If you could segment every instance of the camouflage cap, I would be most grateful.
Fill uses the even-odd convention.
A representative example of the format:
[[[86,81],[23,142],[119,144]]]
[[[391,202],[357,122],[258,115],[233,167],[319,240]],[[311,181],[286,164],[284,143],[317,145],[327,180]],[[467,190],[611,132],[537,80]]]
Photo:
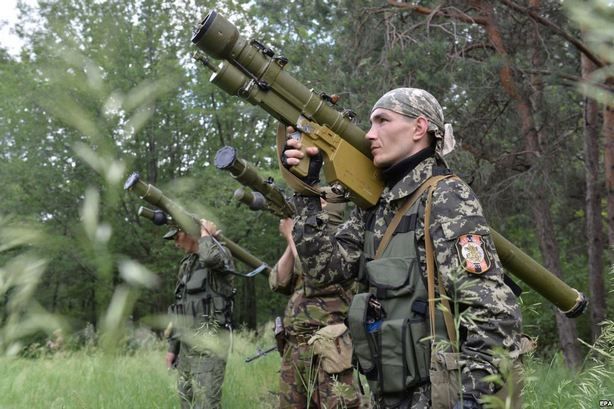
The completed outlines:
[[[415,88],[398,88],[388,92],[379,99],[372,108],[371,112],[378,108],[387,109],[405,116],[412,118],[423,116],[429,121],[429,131],[433,132],[437,140],[436,146],[436,150],[441,156],[448,154],[454,149],[455,142],[451,124],[444,123],[444,117],[442,107],[433,95],[424,90]]]
[[[163,237],[163,239],[168,240],[174,239],[177,234],[179,231],[179,229],[175,227],[171,227]]]

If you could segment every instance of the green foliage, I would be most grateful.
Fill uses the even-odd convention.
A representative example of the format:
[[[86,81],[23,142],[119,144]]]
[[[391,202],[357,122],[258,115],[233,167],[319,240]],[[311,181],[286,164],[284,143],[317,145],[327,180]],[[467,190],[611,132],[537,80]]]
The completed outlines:
[[[177,407],[179,403],[175,390],[176,374],[166,369],[164,362],[164,343],[156,341],[141,345],[120,355],[109,356],[92,347],[76,351],[45,352],[37,358],[0,358],[0,375],[4,381],[0,384],[0,407],[53,408],[75,408],[88,407],[113,408],[120,407],[143,408],[164,408]],[[560,353],[547,361],[530,355],[525,358],[524,368],[523,408],[556,408],[567,407],[594,408],[598,399],[610,399],[613,388],[614,362],[612,358],[614,325],[610,322],[604,326],[603,335],[593,348],[590,356],[581,372],[575,373],[566,368]],[[266,331],[264,336],[257,336],[252,332],[235,333],[227,365],[223,393],[223,406],[234,408],[276,408],[279,377],[279,356],[274,352],[248,364],[243,360],[254,353],[256,346],[265,347],[273,344],[271,331]]]
[[[37,359],[18,359],[0,358],[0,375],[3,381],[0,387],[0,407],[55,408],[170,408],[179,406],[179,400],[175,390],[176,372],[167,370],[164,361],[164,342],[156,341],[145,347],[138,347],[130,353],[111,356],[94,349],[86,349],[78,351],[60,351],[53,354],[45,353]],[[254,343],[272,343],[272,335],[257,340],[252,333],[247,332],[234,335],[227,366],[223,392],[223,406],[231,408],[276,408],[276,395],[278,388],[279,357],[272,353],[248,365],[243,362],[244,358],[254,352]]]
[[[265,133],[270,122],[262,112],[232,102],[205,81],[199,82],[194,65],[187,59],[192,25],[201,18],[188,5],[153,0],[142,2],[42,2],[39,11],[43,24],[24,34],[33,51],[22,56],[23,61],[3,60],[3,69],[14,84],[25,83],[24,89],[3,85],[3,95],[15,102],[1,106],[7,120],[0,124],[6,142],[0,152],[6,159],[0,166],[0,174],[7,183],[3,209],[21,219],[37,223],[40,230],[48,232],[51,239],[39,244],[40,251],[48,260],[45,285],[38,288],[37,297],[49,308],[66,316],[77,329],[87,322],[115,328],[128,316],[138,319],[149,314],[165,311],[174,291],[175,273],[181,254],[160,238],[164,231],[139,220],[136,211],[141,202],[123,192],[119,186],[129,172],[138,171],[148,180],[186,199],[184,204],[196,213],[219,222],[232,238],[248,248],[250,240],[244,240],[250,234],[264,251],[258,255],[272,264],[282,251],[269,243],[278,241],[275,220],[230,206],[231,179],[211,168],[212,156],[223,144],[237,142],[243,147],[242,155],[257,162],[272,155],[272,141],[264,144],[257,139]],[[123,283],[126,265],[131,270],[161,272],[154,286],[139,282]],[[269,310],[280,310],[280,298],[262,297]],[[258,279],[258,293],[263,296],[267,287],[264,279]],[[119,302],[111,311],[104,311],[112,300]],[[245,113],[240,119],[235,116],[237,109]],[[131,260],[141,260],[143,266],[131,264]],[[229,3],[229,9],[239,7]]]
[[[530,359],[525,366],[525,374],[524,401],[527,407],[557,408],[566,407],[572,402],[575,408],[593,408],[600,399],[612,399],[612,391],[614,387],[614,324],[611,320],[603,324],[602,335],[594,345],[589,345],[591,351],[586,360],[583,368],[580,372],[575,373],[566,367],[560,354],[556,354],[550,361],[534,358]]]
[[[603,67],[593,72],[588,80],[579,84],[580,92],[604,104],[610,105],[614,104],[614,91],[600,85],[607,81],[611,86],[611,79],[614,75],[614,30],[611,25],[614,18],[614,10],[611,3],[605,0],[592,0],[590,1],[570,1],[564,3],[572,20],[585,32],[585,36],[588,45],[604,63]]]

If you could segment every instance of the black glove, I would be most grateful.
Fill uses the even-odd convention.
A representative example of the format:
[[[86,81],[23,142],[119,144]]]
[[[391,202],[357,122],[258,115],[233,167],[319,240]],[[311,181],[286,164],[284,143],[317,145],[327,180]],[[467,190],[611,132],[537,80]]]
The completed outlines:
[[[323,156],[321,152],[318,152],[318,154],[309,158],[310,160],[308,173],[307,177],[301,178],[306,184],[313,185],[319,184],[320,180],[319,177],[320,171],[322,167],[323,161]]]
[[[482,407],[477,401],[473,395],[469,394],[464,394],[462,400],[458,400],[454,406],[453,409],[482,409]]]

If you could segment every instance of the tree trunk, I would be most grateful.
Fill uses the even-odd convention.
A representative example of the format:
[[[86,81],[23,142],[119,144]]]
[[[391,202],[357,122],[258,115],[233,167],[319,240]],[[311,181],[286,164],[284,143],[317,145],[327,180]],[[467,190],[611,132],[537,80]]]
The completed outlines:
[[[559,247],[555,239],[555,233],[550,214],[550,201],[543,189],[536,189],[532,209],[534,219],[536,227],[540,250],[542,254],[544,266],[558,277],[561,278],[561,271]],[[555,308],[555,315],[558,332],[559,341],[567,366],[571,368],[579,368],[582,362],[582,354],[577,339],[577,335],[576,322],[572,319],[567,318],[561,311]]]
[[[590,296],[591,318],[591,331],[593,342],[600,334],[602,329],[599,325],[606,317],[607,305],[606,307],[605,284],[603,274],[603,250],[604,244],[603,229],[601,217],[601,192],[599,180],[599,146],[598,123],[598,103],[593,99],[585,97],[584,106],[584,155],[586,194],[586,228],[588,259],[588,279]],[[585,80],[595,69],[595,65],[585,56],[581,55],[582,76]]]
[[[255,330],[257,326],[257,315],[256,296],[255,279],[243,279],[242,291],[243,297],[243,306],[245,313],[244,317],[246,325],[248,329]]]
[[[57,274],[55,282],[52,296],[52,300],[50,308],[50,312],[55,312],[57,308],[58,294],[59,296],[60,280]]]
[[[614,249],[614,105],[609,105],[605,107],[603,115],[603,128],[602,132],[604,140],[605,156],[604,164],[605,166],[605,171],[607,198],[608,235],[608,240],[610,249]],[[606,84],[610,86],[614,86],[614,78],[609,78]]]
[[[500,78],[504,89],[515,102],[521,122],[521,131],[525,141],[526,161],[531,169],[542,168],[542,176],[547,174],[547,163],[537,163],[542,157],[542,151],[540,145],[547,142],[546,136],[539,133],[536,126],[534,112],[541,110],[541,95],[543,87],[543,82],[540,77],[533,77],[531,83],[534,92],[533,99],[534,107],[529,99],[516,83],[508,54],[496,20],[492,4],[486,1],[479,1],[480,9],[488,23],[485,28],[489,39],[503,60],[500,70]],[[547,189],[535,188],[530,192],[532,205],[532,211],[536,227],[539,245],[544,261],[544,266],[561,279],[560,254],[551,217],[550,202]],[[578,368],[582,361],[582,355],[577,339],[577,333],[575,322],[567,318],[557,310],[556,318],[559,340],[567,365],[571,368]],[[529,38],[533,63],[539,65],[542,61],[537,28],[536,26]],[[531,0],[531,5],[534,10],[539,8],[539,0]],[[543,177],[539,179],[544,181]]]

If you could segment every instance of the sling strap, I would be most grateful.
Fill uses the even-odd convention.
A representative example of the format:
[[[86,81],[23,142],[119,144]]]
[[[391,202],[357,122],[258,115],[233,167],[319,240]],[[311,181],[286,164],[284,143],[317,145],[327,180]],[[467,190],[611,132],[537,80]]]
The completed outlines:
[[[401,208],[399,208],[391,221],[384,234],[374,257],[375,259],[380,258],[387,245],[388,245],[396,229],[405,213],[410,209],[426,190],[435,186],[439,181],[451,176],[449,175],[441,175],[439,176],[432,176],[420,185],[408,198]]]

